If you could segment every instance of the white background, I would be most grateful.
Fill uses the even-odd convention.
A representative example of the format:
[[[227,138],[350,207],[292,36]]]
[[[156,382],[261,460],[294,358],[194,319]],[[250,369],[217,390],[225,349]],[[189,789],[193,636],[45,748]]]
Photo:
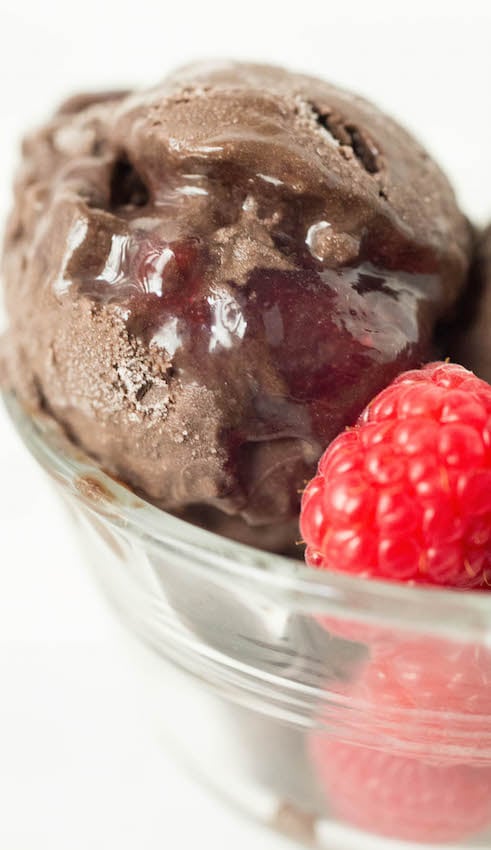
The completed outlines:
[[[277,850],[283,843],[230,813],[168,761],[145,722],[145,695],[135,691],[120,633],[88,579],[53,495],[0,413],[0,850],[153,850],[161,847]],[[479,223],[491,218],[491,13],[479,2],[445,2],[358,2],[247,0],[243,3],[197,0],[85,0],[76,4],[67,0],[0,0],[0,218],[8,210],[10,184],[21,132],[44,117],[59,99],[75,90],[152,83],[176,64],[203,57],[224,56],[272,61],[320,74],[369,96],[405,122],[441,161],[454,182],[466,212]]]

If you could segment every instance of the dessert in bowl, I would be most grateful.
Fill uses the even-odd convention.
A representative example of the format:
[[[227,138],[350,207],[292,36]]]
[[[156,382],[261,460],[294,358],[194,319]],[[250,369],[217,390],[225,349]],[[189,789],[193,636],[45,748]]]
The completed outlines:
[[[318,570],[304,564],[298,528],[301,495],[322,453],[398,375],[449,353],[447,335],[467,294],[473,235],[440,169],[412,137],[368,102],[320,81],[268,67],[222,63],[185,68],[148,92],[93,95],[67,101],[48,125],[27,138],[5,245],[4,280],[10,326],[1,344],[7,403],[20,433],[71,504],[91,563],[125,621],[154,651],[145,661],[161,719],[190,761],[220,790],[265,821],[320,846],[362,846],[365,831],[417,843],[471,840],[491,825],[489,721],[485,699],[490,618],[485,593],[414,587],[343,574],[347,561]],[[443,680],[431,691],[436,659],[445,659]],[[407,694],[404,683],[413,676],[425,684]],[[326,540],[317,536],[313,567]]]
[[[247,541],[279,551],[298,540],[299,491],[328,443],[400,372],[435,357],[435,330],[451,316],[465,284],[471,249],[471,231],[444,176],[420,146],[393,121],[362,100],[319,81],[267,67],[225,64],[184,69],[154,89],[140,94],[108,94],[67,102],[49,124],[27,138],[5,245],[4,280],[10,327],[4,346],[16,394],[32,407],[44,408],[105,468],[161,507]]]

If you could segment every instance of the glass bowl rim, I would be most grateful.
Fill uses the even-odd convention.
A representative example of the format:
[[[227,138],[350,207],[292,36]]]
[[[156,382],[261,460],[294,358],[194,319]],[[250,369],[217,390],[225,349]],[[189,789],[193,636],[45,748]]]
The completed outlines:
[[[162,552],[162,548],[176,550],[200,571],[207,570],[236,582],[240,581],[262,593],[271,593],[277,603],[294,604],[296,608],[321,616],[334,616],[386,626],[395,625],[396,629],[446,635],[460,640],[476,640],[491,643],[491,600],[486,592],[451,590],[429,586],[408,586],[375,579],[366,579],[340,572],[315,570],[301,562],[230,540],[180,519],[149,503],[104,471],[97,463],[70,441],[52,417],[37,411],[28,411],[11,392],[4,392],[2,396],[9,417],[27,448],[43,468],[72,495],[83,502],[88,510],[102,517],[126,535]]]

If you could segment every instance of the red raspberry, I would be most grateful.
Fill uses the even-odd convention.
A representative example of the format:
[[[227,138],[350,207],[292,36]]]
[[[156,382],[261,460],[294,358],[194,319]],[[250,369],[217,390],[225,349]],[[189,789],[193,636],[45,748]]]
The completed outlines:
[[[336,741],[316,732],[310,740],[311,757],[322,788],[337,815],[357,827],[403,839],[423,841],[455,841],[491,824],[491,768],[484,765],[491,746],[491,652],[481,647],[420,638],[379,649],[354,682],[346,686],[344,696],[355,711],[362,712],[364,736],[380,748]]]
[[[410,744],[413,750],[424,754],[445,748],[446,758],[461,761],[475,757],[477,747],[485,760],[491,750],[491,650],[481,645],[461,644],[441,639],[411,638],[375,646],[373,655],[351,686],[351,695],[366,706],[366,723],[373,721],[381,729],[386,718],[388,734],[390,725],[397,726],[397,736]]]
[[[332,740],[325,736],[318,735],[311,741],[311,753],[320,781],[332,810],[337,817],[356,827],[372,832],[409,841],[432,842],[457,841],[475,833],[487,826],[491,820],[491,772],[489,768],[450,764],[434,764],[419,759]]]
[[[362,414],[356,426],[337,437],[321,458],[316,476],[307,487],[302,500],[301,531],[307,546],[307,562],[316,568],[331,569],[373,577],[463,588],[487,588],[491,582],[491,386],[460,366],[433,362],[422,369],[404,373],[374,399]]]

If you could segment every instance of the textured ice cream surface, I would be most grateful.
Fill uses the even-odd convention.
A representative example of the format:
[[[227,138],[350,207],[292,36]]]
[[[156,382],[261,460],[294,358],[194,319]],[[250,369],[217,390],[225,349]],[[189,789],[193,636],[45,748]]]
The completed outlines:
[[[452,356],[483,379],[491,384],[491,224],[478,236],[471,276],[471,285],[463,314],[457,327],[453,329],[453,346],[451,350]]]
[[[3,270],[10,326],[2,347],[8,382],[25,403],[48,411],[102,465],[158,505],[236,537],[276,550],[288,549],[297,536],[298,495],[326,444],[399,372],[434,356],[434,328],[450,316],[463,287],[469,262],[470,234],[447,180],[417,141],[368,102],[323,82],[272,67],[226,63],[186,67],[149,91],[72,97],[45,126],[26,139],[6,238]]]

